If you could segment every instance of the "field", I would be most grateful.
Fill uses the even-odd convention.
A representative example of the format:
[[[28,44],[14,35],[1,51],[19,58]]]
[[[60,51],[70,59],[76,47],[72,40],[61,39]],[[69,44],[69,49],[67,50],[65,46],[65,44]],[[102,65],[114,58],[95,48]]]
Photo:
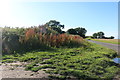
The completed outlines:
[[[73,79],[73,78],[81,80],[112,80],[113,78],[120,69],[118,65],[119,64],[114,63],[112,59],[117,56],[116,52],[110,49],[103,47],[100,46],[92,43],[87,43],[87,47],[69,48],[53,48],[53,50],[51,51],[37,51],[27,52],[23,54],[5,55],[4,54],[2,63],[9,63],[18,61],[22,62],[26,62],[28,63],[27,65],[23,65],[25,68],[25,70],[29,70],[35,72],[42,70],[49,74],[49,78],[54,79],[64,79],[62,80],[69,79]]]
[[[116,44],[120,44],[120,43],[119,39],[93,39],[91,40],[98,41],[108,43]]]

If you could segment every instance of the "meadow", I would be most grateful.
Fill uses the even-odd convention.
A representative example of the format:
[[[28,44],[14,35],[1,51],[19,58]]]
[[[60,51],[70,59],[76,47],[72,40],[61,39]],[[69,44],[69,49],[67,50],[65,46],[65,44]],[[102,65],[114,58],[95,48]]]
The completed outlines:
[[[120,42],[119,39],[93,39],[91,40],[98,41],[108,43],[115,44],[119,44],[120,46]]]

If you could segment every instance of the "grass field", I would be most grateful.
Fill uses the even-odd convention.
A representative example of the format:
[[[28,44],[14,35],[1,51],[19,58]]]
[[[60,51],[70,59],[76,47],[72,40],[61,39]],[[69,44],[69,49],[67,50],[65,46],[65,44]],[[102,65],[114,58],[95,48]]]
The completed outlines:
[[[108,43],[116,44],[120,44],[120,43],[119,39],[93,39],[91,40],[98,41]]]
[[[50,74],[49,77],[50,78],[55,79],[53,78],[61,79],[65,80],[71,78],[76,78],[80,80],[112,80],[112,79],[116,74],[116,72],[120,70],[120,69],[118,66],[118,64],[114,63],[112,59],[116,57],[117,56],[116,52],[110,49],[103,47],[100,46],[93,43],[91,43],[86,46],[88,47],[72,48],[56,48],[52,51],[36,51],[28,52],[24,54],[20,55],[21,54],[9,55],[4,55],[3,58],[3,63],[8,62],[13,62],[17,61],[26,62],[29,64],[25,65],[25,70],[30,70],[34,72],[36,72],[40,70],[44,70],[45,72]]]

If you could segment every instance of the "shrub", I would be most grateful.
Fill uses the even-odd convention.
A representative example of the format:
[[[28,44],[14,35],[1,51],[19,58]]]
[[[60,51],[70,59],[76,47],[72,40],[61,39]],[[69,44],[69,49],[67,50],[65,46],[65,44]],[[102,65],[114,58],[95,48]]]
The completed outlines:
[[[59,48],[60,47],[78,47],[84,45],[84,41],[83,38],[77,35],[73,35],[65,34],[65,33],[63,34],[57,33],[49,27],[47,27],[44,25],[42,26],[35,27],[29,28],[16,28],[18,29],[12,28],[4,28],[3,30],[3,34],[2,38],[3,40],[2,45],[2,49],[3,53],[9,54],[8,53],[12,54],[10,53],[15,53],[15,54],[20,52],[24,52],[38,49],[43,50],[47,50],[52,48],[55,47]]]
[[[54,34],[50,33],[52,34],[39,33],[35,33],[35,30],[33,29],[28,29],[30,30],[26,31],[25,35],[26,36],[20,39],[24,41],[21,42],[24,42],[22,43],[26,45],[24,46],[28,46],[30,48],[34,48],[49,47],[58,47],[56,48],[61,47],[77,47],[82,46],[84,42],[83,38],[77,35],[73,35],[63,34]]]

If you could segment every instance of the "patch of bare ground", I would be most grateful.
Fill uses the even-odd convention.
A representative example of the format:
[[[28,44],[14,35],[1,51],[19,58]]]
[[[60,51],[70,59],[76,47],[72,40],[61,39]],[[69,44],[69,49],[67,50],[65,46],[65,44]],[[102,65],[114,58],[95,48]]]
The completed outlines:
[[[25,71],[25,69],[24,65],[28,64],[24,62],[16,62],[14,63],[5,63],[0,66],[2,69],[1,68],[2,78],[47,78],[48,76],[49,75],[42,70],[37,71],[39,72]]]

